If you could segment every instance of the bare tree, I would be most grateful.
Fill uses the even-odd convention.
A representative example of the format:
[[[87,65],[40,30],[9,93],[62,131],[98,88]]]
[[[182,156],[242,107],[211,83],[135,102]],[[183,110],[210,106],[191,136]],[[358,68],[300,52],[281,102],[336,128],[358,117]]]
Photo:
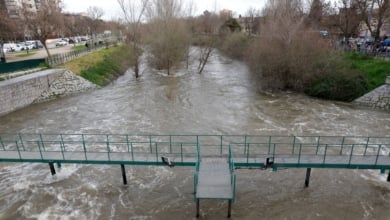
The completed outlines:
[[[390,0],[354,0],[356,1],[356,5],[358,8],[361,15],[361,17],[365,23],[372,37],[376,40],[378,40],[380,36],[380,31],[383,26],[385,22],[389,17],[390,13]],[[376,26],[375,24],[374,26],[372,21],[375,19],[376,21]]]
[[[268,0],[266,7],[263,10],[263,16],[265,17],[266,27],[262,32],[261,35],[267,38],[273,38],[285,47],[289,47],[288,46],[296,35],[302,31],[304,19],[303,4],[301,0]]]
[[[249,7],[243,19],[244,19],[244,29],[248,34],[250,36],[258,31],[259,26],[258,19],[257,19],[260,15],[260,11],[252,7]]]
[[[143,0],[139,1],[133,0],[117,0],[118,4],[119,4],[126,22],[128,33],[127,42],[131,45],[133,52],[132,56],[135,76],[137,79],[139,76],[139,59],[142,53],[140,46],[141,42],[141,36],[140,32],[141,28],[141,23],[145,13],[147,7],[150,0]]]
[[[28,31],[29,31],[31,36],[36,39],[41,41],[47,53],[48,57],[51,56],[47,46],[46,40],[51,37],[58,36],[58,33],[63,25],[63,17],[61,13],[61,8],[57,5],[55,0],[41,0],[41,5],[37,12],[31,11],[26,8],[23,9],[24,13],[24,21]]]
[[[9,18],[6,10],[2,8],[0,10],[0,18],[1,16],[0,23],[0,55],[1,61],[6,62],[6,57],[3,48],[5,42],[11,40],[15,31],[17,31],[15,21]]]
[[[103,22],[102,23],[102,18],[104,14],[104,10],[102,8],[95,6],[91,6],[87,8],[87,13],[90,19],[89,22],[90,27],[91,35],[96,35],[98,31],[99,26],[101,26]]]
[[[338,26],[341,32],[343,33],[344,37],[348,38],[351,37],[356,34],[357,31],[360,23],[360,17],[358,13],[358,9],[356,4],[356,0],[341,0],[341,6],[339,9],[339,19]]]
[[[314,28],[318,29],[320,27],[322,19],[324,4],[323,0],[312,0],[311,4],[310,5],[310,9],[308,17],[307,17],[309,25]]]
[[[317,35],[313,35],[306,29],[305,20],[307,15],[303,9],[303,1],[295,0],[269,0],[263,12],[264,19],[262,21],[262,27],[258,38],[253,39],[253,43],[247,50],[246,58],[252,71],[260,78],[259,82],[263,89],[288,90],[303,91],[305,87],[320,69],[319,60],[325,63],[326,51],[325,42],[321,41]]]

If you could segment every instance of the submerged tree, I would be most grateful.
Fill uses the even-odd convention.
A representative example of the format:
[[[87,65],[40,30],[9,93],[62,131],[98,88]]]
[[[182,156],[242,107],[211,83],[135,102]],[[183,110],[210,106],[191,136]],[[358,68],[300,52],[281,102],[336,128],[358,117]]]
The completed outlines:
[[[171,72],[171,69],[176,66],[187,57],[188,50],[191,40],[190,32],[183,18],[185,12],[182,1],[176,0],[154,0],[148,9],[149,21],[149,37],[148,41],[151,54],[149,61],[152,65],[158,69],[166,69],[168,76]]]
[[[141,34],[142,20],[145,14],[145,12],[149,2],[149,0],[143,0],[139,1],[133,0],[117,0],[120,7],[122,11],[127,28],[127,38],[126,42],[130,45],[133,51],[131,56],[132,62],[134,69],[135,77],[138,78],[139,76],[139,59],[142,53],[141,46],[142,41]]]

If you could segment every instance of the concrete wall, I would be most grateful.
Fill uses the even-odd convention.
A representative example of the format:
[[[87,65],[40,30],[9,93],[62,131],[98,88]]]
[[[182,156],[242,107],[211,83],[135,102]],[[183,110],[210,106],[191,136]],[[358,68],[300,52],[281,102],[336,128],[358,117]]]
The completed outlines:
[[[92,88],[96,88],[96,86],[80,77],[75,75],[69,71],[64,69],[50,69],[18,77],[3,81],[0,81],[0,115],[4,115],[13,111],[27,106],[33,103],[49,100],[59,96],[62,96],[74,93],[85,91]]]
[[[388,76],[385,84],[372,91],[357,99],[353,102],[356,104],[373,107],[373,108],[377,108],[386,110],[390,110],[390,76]]]

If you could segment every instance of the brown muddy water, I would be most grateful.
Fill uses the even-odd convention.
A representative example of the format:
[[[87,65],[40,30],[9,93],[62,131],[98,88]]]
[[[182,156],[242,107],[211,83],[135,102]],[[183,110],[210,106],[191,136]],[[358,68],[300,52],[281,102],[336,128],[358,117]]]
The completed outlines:
[[[314,99],[292,93],[270,94],[259,93],[254,80],[244,64],[215,53],[204,73],[200,75],[193,70],[183,70],[175,76],[169,76],[143,67],[143,76],[136,81],[130,71],[105,88],[30,106],[0,118],[0,131],[62,133],[181,134],[207,134],[300,135],[340,135],[387,136],[390,132],[390,122],[389,113],[336,102]],[[0,167],[0,219],[119,219],[195,219],[195,205],[193,194],[193,168],[173,167],[126,166],[128,185],[122,183],[120,167],[109,165],[94,165],[64,164],[53,178],[47,164],[24,164],[2,163]],[[390,220],[390,183],[385,181],[387,174],[381,174],[377,171],[332,169],[312,169],[310,188],[304,188],[305,169],[282,169],[275,172],[268,170],[249,170],[239,169],[237,173],[236,200],[232,207],[232,219],[371,219]],[[223,201],[201,201],[201,219],[227,219],[227,203]]]

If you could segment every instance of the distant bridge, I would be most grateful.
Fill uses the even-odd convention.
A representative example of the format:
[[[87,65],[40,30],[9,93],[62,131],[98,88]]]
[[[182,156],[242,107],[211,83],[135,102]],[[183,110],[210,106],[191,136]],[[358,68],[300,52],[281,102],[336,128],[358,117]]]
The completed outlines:
[[[194,166],[194,188],[197,207],[197,217],[199,213],[199,201],[203,199],[217,199],[228,200],[229,207],[227,216],[231,216],[231,204],[235,198],[235,168],[271,168],[275,171],[279,168],[307,168],[305,186],[309,185],[311,168],[379,169],[382,173],[390,169],[390,137],[336,136],[288,136],[276,135],[272,136],[256,135],[141,135],[119,134],[56,134],[22,133],[0,133],[0,162],[48,163],[52,174],[56,174],[54,164],[70,163],[93,164],[114,164],[121,165],[123,181],[127,185],[125,165],[172,166]],[[390,171],[387,180],[390,181]]]

